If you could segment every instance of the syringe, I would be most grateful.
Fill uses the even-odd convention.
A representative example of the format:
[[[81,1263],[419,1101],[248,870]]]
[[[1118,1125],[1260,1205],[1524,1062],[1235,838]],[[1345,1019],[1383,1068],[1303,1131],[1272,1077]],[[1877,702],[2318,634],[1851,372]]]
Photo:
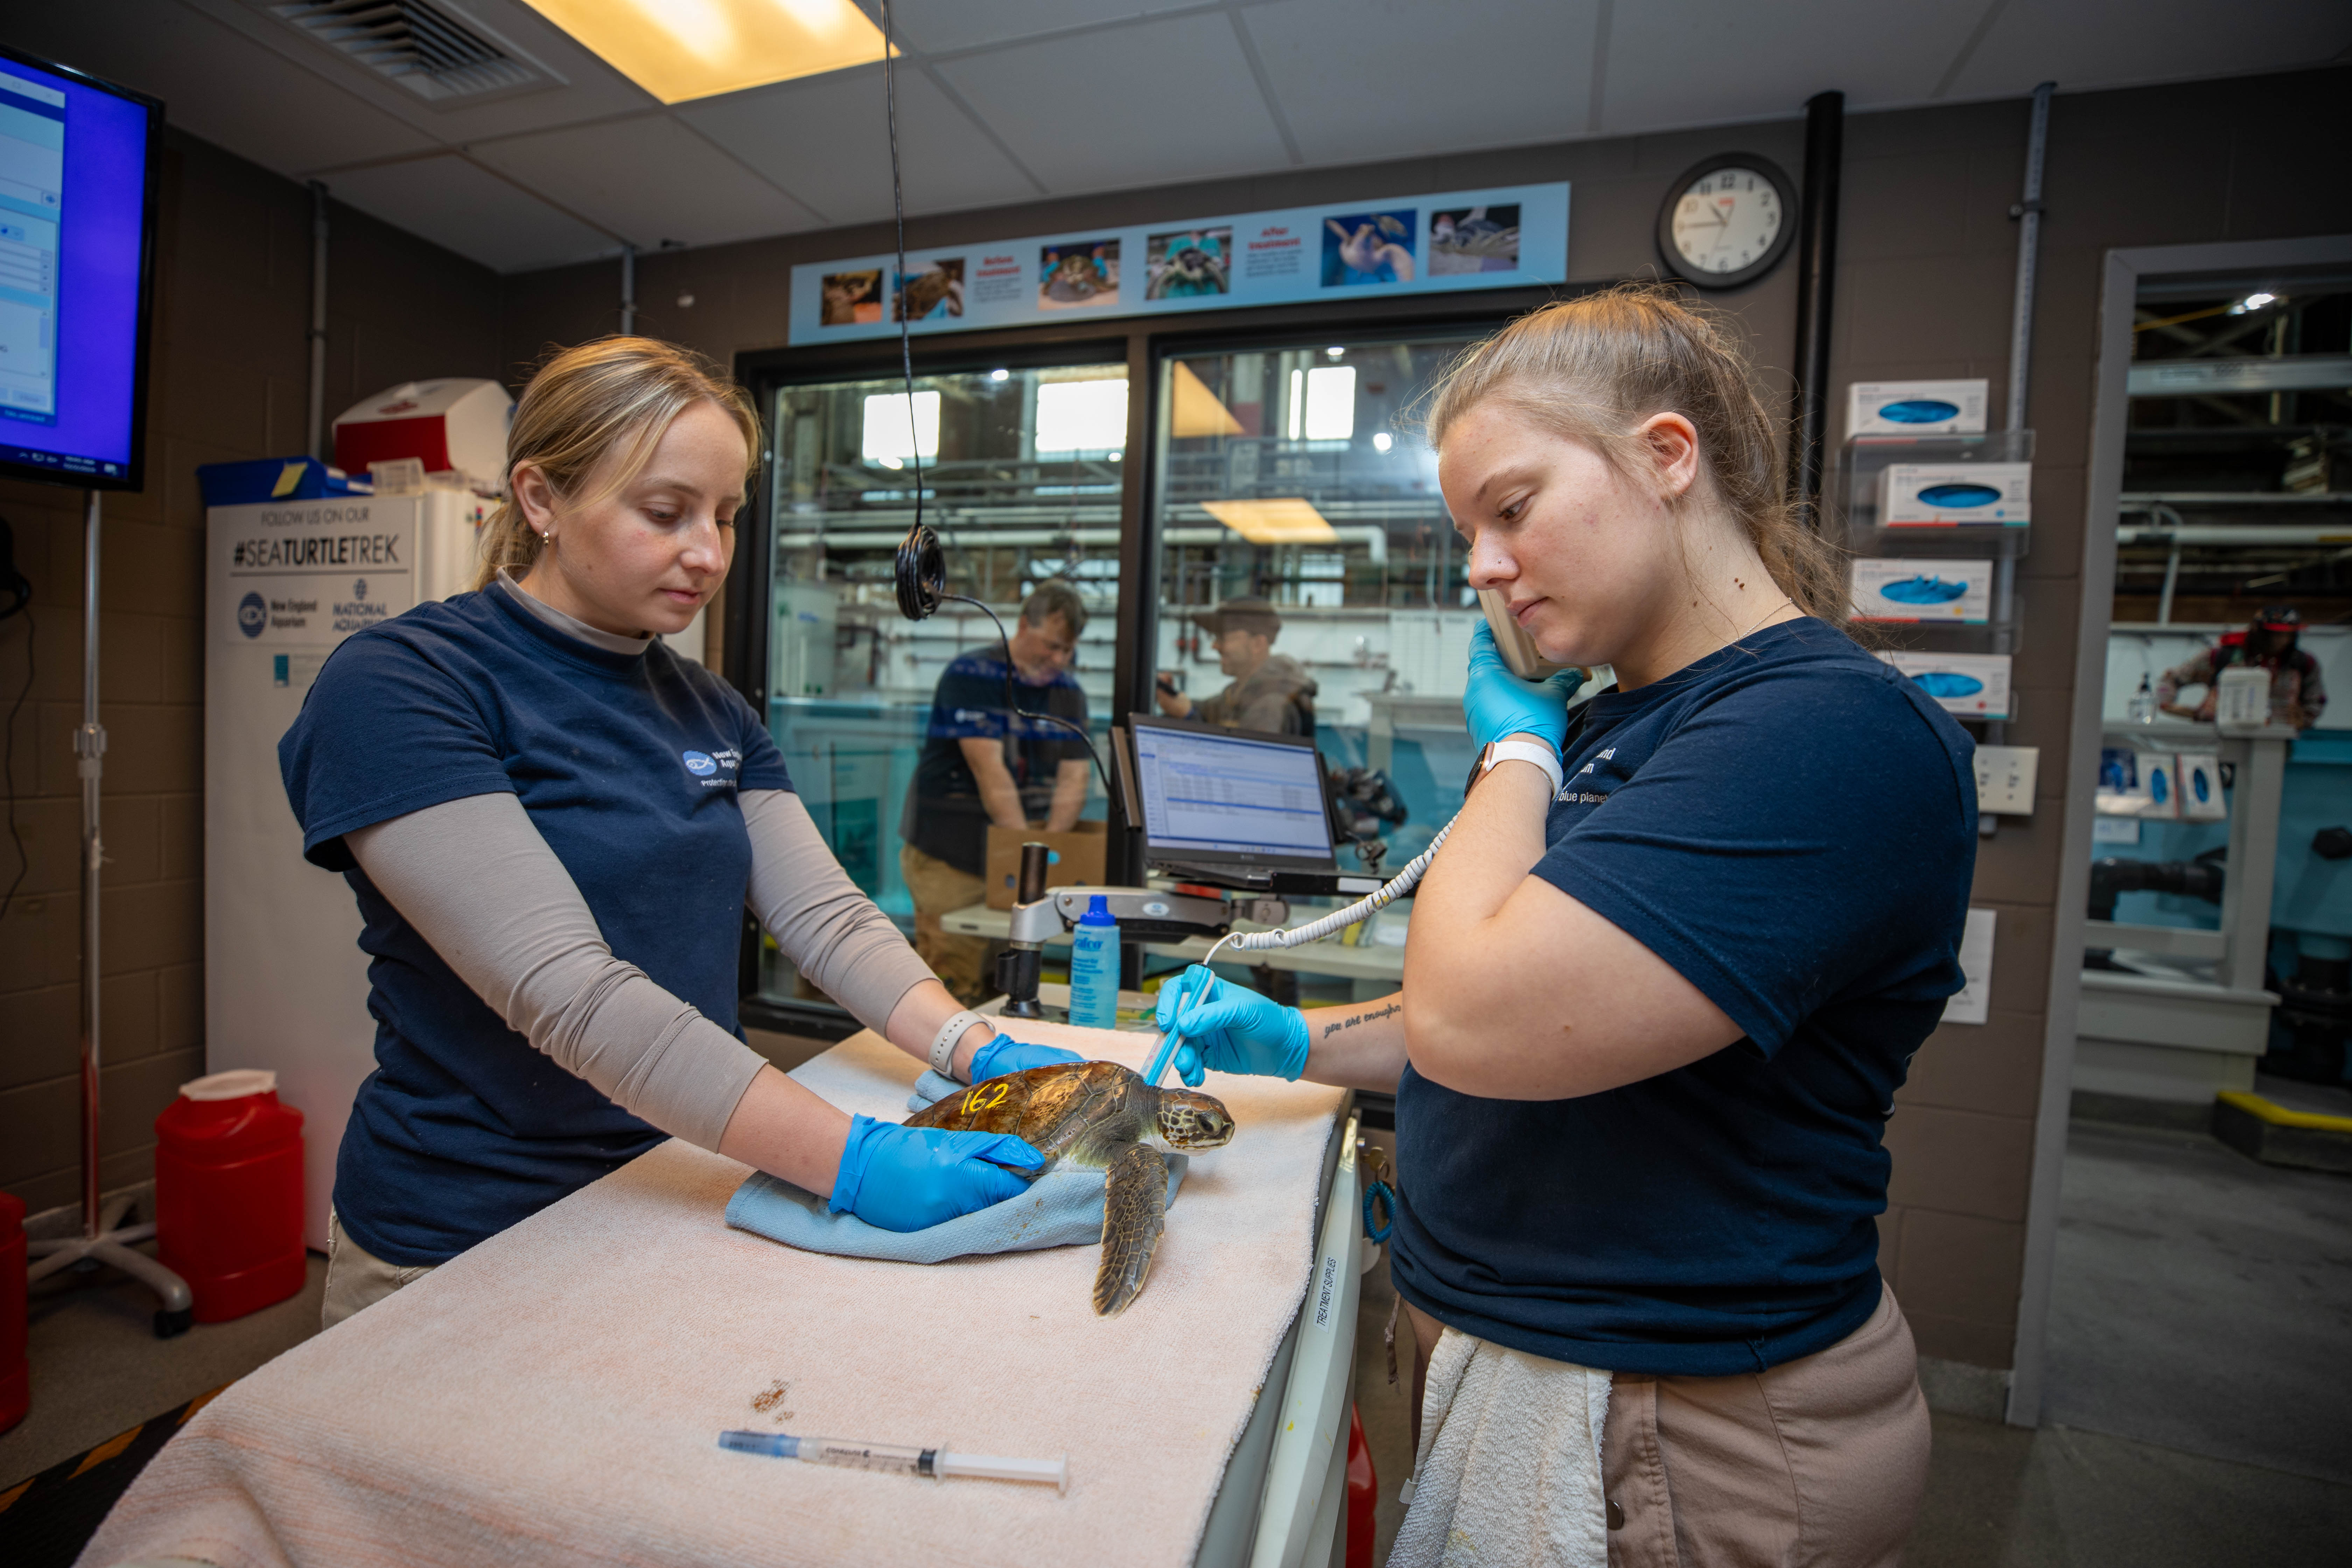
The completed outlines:
[[[1052,1484],[1065,1495],[1067,1483],[1066,1458],[1032,1459],[948,1452],[943,1448],[926,1448],[867,1443],[824,1436],[797,1436],[745,1430],[728,1430],[719,1434],[719,1446],[730,1450],[794,1459],[801,1462],[941,1479],[951,1475]]]

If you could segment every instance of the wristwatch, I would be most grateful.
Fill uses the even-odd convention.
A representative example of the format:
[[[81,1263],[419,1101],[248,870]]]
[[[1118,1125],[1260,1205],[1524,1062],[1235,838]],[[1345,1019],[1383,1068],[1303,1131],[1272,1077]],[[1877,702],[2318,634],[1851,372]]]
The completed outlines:
[[[1534,763],[1546,773],[1555,796],[1565,783],[1564,767],[1557,750],[1528,740],[1506,739],[1488,743],[1482,753],[1478,770],[1481,777],[1504,760],[1521,760]]]
[[[955,1047],[971,1026],[987,1022],[980,1014],[965,1008],[953,1014],[940,1028],[929,1048],[929,1062],[932,1070],[943,1077],[952,1079],[951,1063]]]

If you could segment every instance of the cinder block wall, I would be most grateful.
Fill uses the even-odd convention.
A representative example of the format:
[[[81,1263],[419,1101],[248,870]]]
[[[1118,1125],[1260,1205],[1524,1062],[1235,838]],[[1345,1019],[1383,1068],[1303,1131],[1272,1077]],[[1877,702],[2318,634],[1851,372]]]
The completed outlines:
[[[194,473],[199,463],[300,453],[305,446],[310,252],[310,195],[302,188],[192,137],[166,132],[150,363],[146,489],[102,499],[100,713],[110,739],[104,775],[102,1184],[111,1190],[152,1175],[152,1122],[184,1081],[205,1071],[202,892],[204,513]],[[36,1211],[79,1202],[79,786],[70,739],[81,718],[82,491],[0,479],[0,513],[14,525],[19,567],[36,586],[32,612],[0,623],[0,722],[26,684],[28,655],[38,668],[12,727],[15,818],[30,865],[0,924],[0,1184]],[[487,269],[341,206],[332,207],[327,417],[372,390],[421,374],[497,374],[499,279]],[[18,870],[14,847],[0,835],[0,890]]]
[[[1886,1134],[1895,1164],[1881,1255],[1926,1355],[1996,1369],[2011,1366],[2044,1033],[2077,621],[2099,259],[2110,247],[2314,235],[2352,229],[2352,194],[2326,177],[2326,158],[2352,131],[2352,70],[2336,69],[2056,98],[2051,125],[2029,414],[2039,437],[2032,552],[2021,569],[2024,627],[2018,665],[2021,712],[2011,743],[2042,747],[2038,815],[1982,842],[1973,901],[1999,911],[1990,1023],[1943,1027],[1919,1053]],[[1865,376],[1989,377],[1998,422],[2006,376],[2017,234],[2007,210],[2021,195],[2029,106],[2021,100],[1851,116],[1847,121],[1832,356],[1832,437],[1843,439],[1844,388]],[[1738,148],[1801,171],[1802,125],[1785,121],[1132,192],[911,221],[910,247],[1407,192],[1564,179],[1572,182],[1569,270],[1584,281],[1655,274],[1653,226],[1669,181],[1703,155]],[[719,356],[784,344],[790,267],[888,248],[886,225],[644,258],[638,269],[641,328]],[[613,329],[617,271],[600,265],[510,279],[504,330],[509,360]],[[1751,288],[1713,297],[1736,317],[1769,385],[1785,393],[1795,355],[1795,257]]]

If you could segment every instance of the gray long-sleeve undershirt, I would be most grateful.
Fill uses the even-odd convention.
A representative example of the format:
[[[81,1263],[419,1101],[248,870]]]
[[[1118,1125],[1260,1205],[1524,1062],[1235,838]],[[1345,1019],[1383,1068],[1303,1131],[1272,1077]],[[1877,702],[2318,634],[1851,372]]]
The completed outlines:
[[[496,793],[457,799],[345,834],[345,842],[365,874],[473,991],[535,1047],[654,1127],[715,1151],[736,1105],[764,1061],[740,1040],[612,952],[575,883],[514,794]],[[877,1032],[907,992],[933,975],[894,926],[848,879],[794,793],[751,789],[739,796],[753,855],[746,903],[804,975]],[[502,571],[494,588],[562,632],[613,651],[642,653],[651,644],[595,630],[530,596]]]
[[[732,1035],[612,953],[576,884],[513,794],[462,797],[345,835],[359,867],[469,987],[535,1047],[650,1124],[704,1148],[716,1149],[734,1108],[764,1060]],[[878,1031],[900,998],[931,974],[898,931],[841,870],[796,794],[772,790],[742,792],[741,805],[753,852],[748,903],[803,973]]]

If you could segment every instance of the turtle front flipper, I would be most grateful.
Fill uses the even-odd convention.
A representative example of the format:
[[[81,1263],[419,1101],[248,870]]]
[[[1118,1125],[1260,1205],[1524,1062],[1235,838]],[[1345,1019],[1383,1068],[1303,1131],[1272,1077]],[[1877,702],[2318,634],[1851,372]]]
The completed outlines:
[[[1099,1316],[1118,1315],[1139,1294],[1163,1228],[1166,1205],[1167,1167],[1158,1152],[1139,1144],[1129,1144],[1108,1163],[1100,1261],[1093,1292],[1093,1308]]]

